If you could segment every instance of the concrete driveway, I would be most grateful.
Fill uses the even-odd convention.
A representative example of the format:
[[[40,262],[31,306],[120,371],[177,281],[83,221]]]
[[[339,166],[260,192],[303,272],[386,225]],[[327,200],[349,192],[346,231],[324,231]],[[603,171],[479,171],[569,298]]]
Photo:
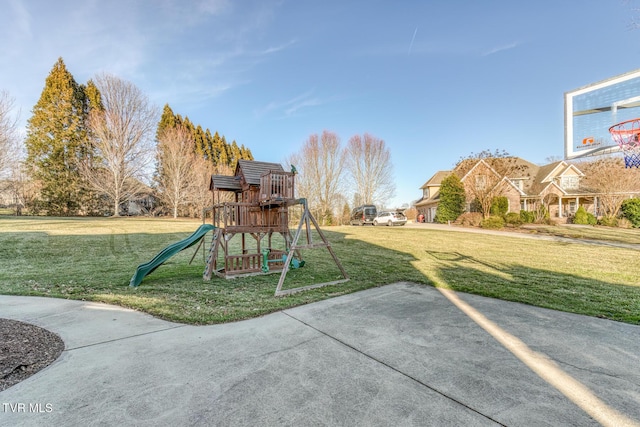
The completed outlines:
[[[224,325],[191,326],[162,321],[142,313],[103,304],[45,298],[0,296],[0,316],[32,323],[61,335],[67,347],[60,358],[46,369],[0,393],[0,426],[109,425],[165,426],[202,425],[249,426],[295,425],[466,426],[483,425],[538,426],[640,425],[640,327],[406,283],[397,283],[295,308],[250,320]]]

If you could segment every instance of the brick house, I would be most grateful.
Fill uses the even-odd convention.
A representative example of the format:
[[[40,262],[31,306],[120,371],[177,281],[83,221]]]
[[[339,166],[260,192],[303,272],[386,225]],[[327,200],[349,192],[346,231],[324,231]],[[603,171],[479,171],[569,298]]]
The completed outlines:
[[[596,216],[600,214],[598,194],[581,187],[581,179],[585,175],[577,166],[561,161],[539,166],[517,157],[490,160],[495,166],[485,159],[472,159],[461,162],[454,170],[438,171],[420,187],[423,197],[415,204],[418,214],[424,215],[426,222],[434,222],[440,196],[439,191],[442,180],[453,173],[457,174],[466,187],[471,185],[480,186],[487,185],[495,189],[494,194],[507,197],[509,204],[509,212],[519,212],[523,210],[533,211],[543,204],[548,210],[551,218],[561,223],[572,217],[579,206],[583,206],[588,211]],[[510,162],[509,167],[505,168],[506,174],[498,173],[500,162]],[[467,212],[471,209],[472,196],[467,190]]]

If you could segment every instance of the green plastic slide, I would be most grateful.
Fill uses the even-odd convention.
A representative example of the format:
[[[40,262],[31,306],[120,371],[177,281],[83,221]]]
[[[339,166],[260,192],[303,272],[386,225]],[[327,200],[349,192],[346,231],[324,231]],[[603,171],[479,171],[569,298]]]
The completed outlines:
[[[179,252],[192,246],[199,242],[208,232],[215,229],[214,225],[207,224],[203,224],[190,236],[185,239],[167,246],[150,261],[139,265],[130,281],[130,287],[136,287],[140,284],[144,277],[153,272],[158,267],[170,258]]]

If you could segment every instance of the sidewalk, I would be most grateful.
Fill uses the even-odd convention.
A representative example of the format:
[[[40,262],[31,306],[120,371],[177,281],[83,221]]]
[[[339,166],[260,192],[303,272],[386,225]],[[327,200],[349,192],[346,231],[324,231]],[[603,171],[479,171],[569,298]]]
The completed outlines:
[[[36,324],[59,334],[67,346],[61,357],[46,369],[0,393],[0,425],[15,426],[72,425],[174,426],[193,425],[265,426],[278,425],[382,425],[482,426],[487,425],[594,425],[626,425],[640,425],[640,327],[465,294],[456,294],[421,285],[397,283],[287,310],[251,320],[222,325],[192,326],[162,321],[142,313],[103,304],[32,297],[0,296],[0,316]]]

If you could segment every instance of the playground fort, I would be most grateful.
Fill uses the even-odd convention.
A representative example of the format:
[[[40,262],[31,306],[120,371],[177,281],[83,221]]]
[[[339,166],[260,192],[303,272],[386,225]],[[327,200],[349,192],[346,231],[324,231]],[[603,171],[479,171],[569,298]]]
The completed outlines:
[[[233,176],[212,175],[209,188],[212,194],[212,206],[206,210],[206,218],[211,218],[212,224],[203,224],[190,236],[165,248],[150,261],[139,265],[130,282],[130,286],[138,286],[144,277],[153,271],[173,255],[197,244],[201,247],[208,233],[212,232],[203,279],[209,281],[214,275],[221,278],[230,278],[250,275],[280,272],[280,277],[275,292],[276,296],[348,281],[348,276],[321,229],[308,209],[306,198],[295,198],[295,169],[288,173],[280,164],[259,161],[239,160]],[[282,289],[288,269],[302,267],[305,262],[302,258],[302,249],[327,249],[341,274],[343,279],[284,290]],[[297,208],[301,216],[296,230],[292,234],[290,224],[292,208]],[[312,225],[320,239],[313,240]]]

